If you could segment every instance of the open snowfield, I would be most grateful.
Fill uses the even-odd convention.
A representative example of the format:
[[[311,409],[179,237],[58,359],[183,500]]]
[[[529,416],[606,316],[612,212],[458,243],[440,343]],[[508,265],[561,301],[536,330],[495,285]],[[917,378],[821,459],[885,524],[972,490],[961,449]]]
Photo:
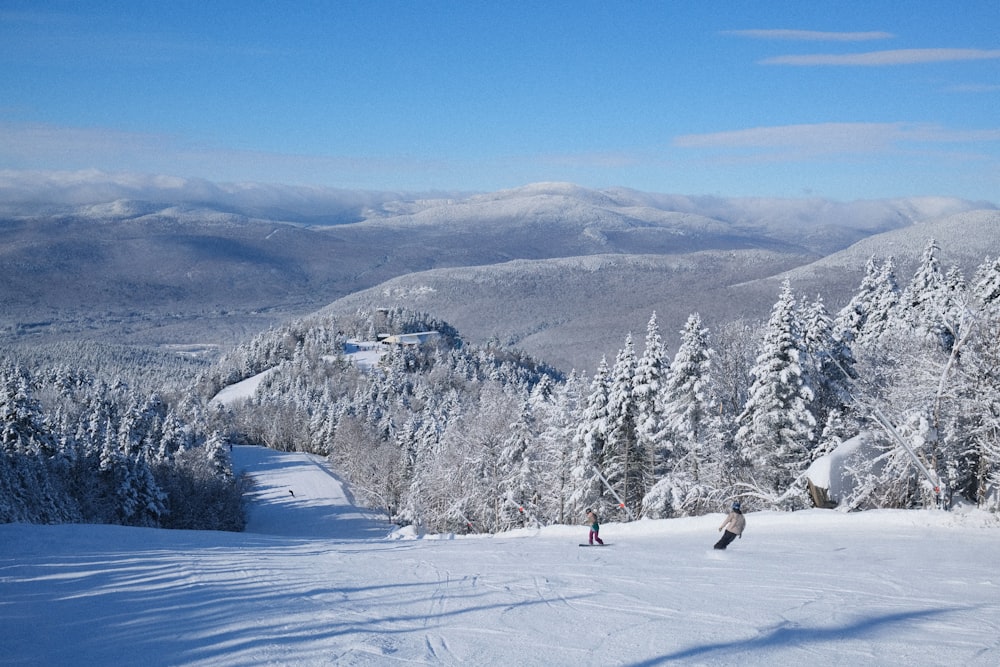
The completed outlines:
[[[246,534],[155,530],[93,525],[0,525],[0,665],[385,665],[408,664],[483,665],[1000,665],[1000,527],[994,517],[979,512],[885,511],[846,515],[830,511],[749,514],[746,536],[723,553],[711,550],[722,516],[603,525],[606,548],[579,548],[586,526],[561,526],[497,536],[408,538],[352,504],[342,485],[315,458],[248,447],[234,451],[235,467],[251,471],[259,479]]]

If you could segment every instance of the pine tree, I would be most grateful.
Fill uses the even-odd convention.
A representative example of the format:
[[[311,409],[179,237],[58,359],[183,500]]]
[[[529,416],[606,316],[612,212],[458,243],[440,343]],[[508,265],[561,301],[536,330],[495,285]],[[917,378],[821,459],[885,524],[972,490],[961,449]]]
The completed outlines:
[[[743,457],[751,467],[751,477],[747,481],[762,500],[778,507],[800,508],[805,502],[804,490],[792,487],[807,466],[815,421],[807,407],[813,399],[813,391],[806,383],[801,363],[802,351],[801,325],[797,318],[790,283],[786,279],[765,331],[762,350],[752,371],[753,381],[745,409],[738,419],[740,427],[736,437]]]
[[[643,353],[637,362],[633,385],[636,408],[636,435],[640,451],[646,452],[649,458],[648,467],[649,472],[654,478],[663,472],[668,452],[663,442],[664,436],[664,425],[661,396],[669,376],[669,360],[660,334],[655,312],[648,321]]]
[[[895,275],[895,264],[893,258],[889,257],[880,265],[873,255],[866,264],[864,277],[858,291],[851,300],[838,314],[834,324],[834,330],[840,332],[845,343],[852,344],[867,348],[876,346],[880,341],[884,333],[894,325],[900,294]]]
[[[537,448],[533,446],[534,442],[532,425],[534,420],[529,402],[525,402],[517,421],[513,423],[508,431],[500,453],[498,464],[498,488],[500,499],[498,525],[498,530],[508,530],[515,527],[522,527],[528,524],[538,525],[538,492],[540,479],[537,461]]]
[[[978,268],[973,279],[973,297],[981,308],[987,308],[1000,301],[1000,255],[991,261],[988,257]]]
[[[50,462],[57,452],[57,445],[46,423],[41,406],[32,394],[28,373],[19,367],[0,365],[0,494],[0,522],[14,521],[48,523],[73,520],[79,517],[78,509],[68,496],[59,478],[50,468]]]
[[[637,429],[639,407],[635,392],[636,358],[631,334],[629,334],[622,349],[618,353],[612,372],[608,395],[608,414],[609,426],[603,472],[609,483],[617,492],[628,509],[634,514],[638,512],[642,498],[653,483],[648,453],[642,449]]]
[[[938,259],[939,247],[932,238],[926,246],[916,272],[902,295],[899,305],[903,321],[908,327],[929,342],[948,352],[955,340],[955,336],[948,326],[947,317],[949,310],[949,289]]]
[[[414,436],[412,452],[405,450],[400,458],[400,471],[401,485],[406,489],[401,500],[398,520],[404,525],[411,524],[423,529],[428,523],[430,511],[428,499],[432,466],[439,447],[438,439],[441,430],[436,413],[432,406],[427,406],[421,416],[419,425]]]
[[[539,463],[539,514],[545,523],[564,523],[568,520],[567,505],[571,491],[570,476],[574,445],[573,441],[576,425],[575,418],[579,413],[586,387],[585,380],[574,372],[560,386],[545,377],[531,394],[532,408],[540,423],[537,444]]]
[[[643,501],[644,515],[657,518],[700,513],[715,503],[715,492],[720,485],[721,442],[716,409],[711,360],[713,352],[709,346],[707,329],[703,328],[699,314],[691,314],[681,332],[681,343],[671,364],[662,396],[664,423],[671,447],[669,464],[657,483]]]
[[[589,393],[584,403],[573,442],[574,446],[571,473],[572,490],[568,504],[570,515],[582,515],[587,507],[593,508],[600,515],[606,515],[615,505],[614,499],[607,492],[601,479],[601,471],[604,467],[608,448],[608,435],[610,428],[608,408],[610,385],[610,370],[606,357],[602,359],[590,384]]]
[[[891,256],[885,260],[877,277],[870,311],[866,323],[859,336],[858,340],[859,344],[868,345],[879,341],[884,333],[895,326],[901,294],[895,272],[895,260]]]
[[[877,259],[874,255],[866,262],[865,273],[858,291],[837,315],[836,327],[845,333],[849,340],[857,340],[866,327],[869,319],[875,308],[878,281],[880,274],[880,269]]]
[[[809,407],[816,424],[824,426],[824,438],[835,438],[839,440],[848,433],[845,429],[837,432],[834,428],[838,423],[844,429],[850,428],[843,420],[852,401],[852,384],[857,375],[852,351],[841,333],[836,330],[821,298],[802,307],[802,344],[804,353],[803,366],[806,385],[813,389],[814,395]]]
[[[663,412],[674,446],[673,456],[677,459],[686,459],[685,470],[695,480],[700,480],[705,463],[712,458],[710,451],[702,451],[702,447],[715,439],[713,416],[715,409],[714,387],[712,381],[711,358],[713,353],[709,346],[707,329],[703,328],[700,316],[696,313],[689,316],[681,333],[681,343],[670,367],[670,371],[663,395]]]

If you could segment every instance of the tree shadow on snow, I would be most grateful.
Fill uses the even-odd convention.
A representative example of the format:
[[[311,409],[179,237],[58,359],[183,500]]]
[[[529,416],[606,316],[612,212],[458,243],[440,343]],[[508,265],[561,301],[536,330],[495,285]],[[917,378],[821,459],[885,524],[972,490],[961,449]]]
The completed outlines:
[[[896,613],[862,618],[852,623],[834,627],[803,627],[786,623],[767,631],[752,639],[740,639],[697,646],[647,660],[631,663],[629,667],[650,667],[673,661],[721,659],[727,654],[734,658],[736,654],[751,653],[760,650],[846,640],[854,640],[877,633],[891,626],[929,618],[970,608],[953,607],[945,609],[930,609]]]
[[[344,579],[344,570],[323,571],[324,558],[343,559],[344,551],[306,548],[304,541],[231,533],[172,531],[111,526],[12,527],[5,535],[21,545],[0,557],[4,596],[0,609],[0,637],[10,664],[85,665],[143,664],[149,667],[189,664],[225,666],[255,664],[337,664],[337,655],[358,652],[372,664],[408,645],[417,645],[429,630],[448,627],[457,618],[461,626],[473,625],[485,614],[499,614],[515,606],[546,605],[546,600],[497,600],[489,589],[473,589],[448,596],[449,605],[441,604],[441,581],[409,578],[362,582]],[[66,536],[74,544],[72,553],[56,550]],[[305,561],[308,573],[296,569]]]

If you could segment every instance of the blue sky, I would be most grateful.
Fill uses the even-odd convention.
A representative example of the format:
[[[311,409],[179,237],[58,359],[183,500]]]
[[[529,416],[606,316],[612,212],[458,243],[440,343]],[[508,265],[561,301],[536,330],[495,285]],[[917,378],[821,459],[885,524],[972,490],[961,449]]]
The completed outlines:
[[[0,170],[161,174],[223,182],[251,181],[377,190],[493,191],[539,181],[569,181],[590,187],[624,186],[654,192],[735,196],[827,197],[844,200],[919,195],[947,195],[1000,203],[1000,1],[704,2],[253,2],[205,1],[50,2],[6,0],[0,6]]]

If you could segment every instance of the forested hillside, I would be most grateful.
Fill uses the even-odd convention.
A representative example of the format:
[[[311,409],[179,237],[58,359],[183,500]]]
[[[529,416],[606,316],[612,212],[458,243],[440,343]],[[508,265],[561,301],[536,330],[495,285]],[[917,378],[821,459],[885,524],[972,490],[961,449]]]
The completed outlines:
[[[770,315],[734,321],[710,331],[696,311],[687,318],[675,350],[668,350],[655,312],[641,340],[628,333],[614,358],[596,359],[592,377],[562,373],[498,339],[472,345],[448,322],[404,308],[361,309],[349,315],[326,311],[267,330],[210,364],[196,355],[94,343],[63,343],[21,349],[2,366],[3,457],[0,461],[0,519],[7,521],[84,521],[172,527],[241,529],[241,481],[234,478],[227,457],[229,443],[250,443],[326,455],[348,479],[359,498],[397,522],[427,529],[496,532],[516,526],[573,521],[587,507],[619,520],[703,514],[737,497],[753,508],[797,509],[828,500],[806,478],[808,466],[861,433],[869,444],[848,463],[855,483],[832,500],[844,509],[924,507],[961,501],[996,510],[1000,498],[1000,259],[986,259],[968,281],[957,267],[941,267],[937,242],[930,241],[911,278],[901,283],[892,256],[871,257],[855,296],[839,312],[829,313],[821,297],[800,295],[789,278],[779,287]],[[260,383],[246,400],[226,403],[212,400],[222,389],[250,377]],[[385,350],[378,365],[359,364],[350,352],[364,340]],[[430,331],[438,335],[419,345],[389,343],[391,336]]]
[[[28,327],[4,365],[3,514],[5,521],[94,521],[163,526],[240,528],[240,488],[226,461],[226,442],[247,442],[326,455],[348,476],[357,495],[395,520],[437,530],[500,531],[516,525],[565,521],[590,506],[615,519],[702,514],[737,496],[753,507],[796,509],[811,503],[805,470],[850,437],[866,434],[865,459],[851,462],[854,485],[835,500],[842,507],[915,507],[962,498],[986,507],[997,507],[997,447],[997,259],[974,264],[975,253],[995,236],[996,212],[972,210],[963,202],[920,200],[838,206],[804,226],[791,202],[762,202],[763,211],[733,200],[680,201],[625,191],[590,191],[555,183],[466,199],[380,203],[318,230],[225,214],[198,223],[200,213],[127,203],[43,219],[81,238],[93,217],[114,219],[100,233],[93,260],[112,253],[126,277],[140,266],[151,281],[239,266],[247,280],[199,296],[201,306],[258,290],[261,261],[275,300],[289,282],[285,273],[317,233],[342,252],[364,245],[367,253],[339,267],[318,244],[304,266],[328,265],[362,285],[370,262],[385,274],[403,256],[409,269],[443,264],[460,268],[413,274],[353,295],[307,317],[272,326],[210,364],[202,344],[149,347],[37,335],[64,326],[63,316]],[[942,231],[951,243],[974,231],[977,240],[947,254],[965,268],[979,266],[968,282],[958,265],[942,269],[938,243],[914,247],[917,231]],[[129,312],[118,328],[140,322],[154,330],[197,321],[190,311],[176,317],[154,310]],[[651,311],[642,341],[622,326],[657,297],[669,309],[670,331],[660,331],[663,313]],[[258,390],[240,405],[212,402],[219,390],[258,375]],[[624,336],[616,354],[587,359],[588,377],[566,370],[588,350],[602,350],[611,330]],[[371,341],[387,352],[373,368],[351,361],[350,341]],[[431,330],[439,337],[420,346],[379,344],[380,337]],[[136,225],[127,253],[107,241],[107,234]],[[11,227],[26,239],[39,238],[38,219],[24,218]],[[152,266],[142,257],[166,247],[191,249]],[[910,277],[900,287],[893,251],[902,252]],[[865,275],[852,298],[845,298],[845,275]],[[829,313],[819,287],[834,289],[838,311]],[[521,351],[520,342],[548,351],[543,361]],[[247,323],[217,307],[209,319]],[[814,262],[815,256],[863,237],[863,241]],[[45,285],[21,270],[20,281],[36,291]],[[85,281],[61,299],[87,298]],[[470,324],[474,334],[456,330],[450,315]],[[448,321],[421,306],[435,304],[450,314]],[[65,248],[54,256],[68,262],[80,253]],[[760,307],[765,293],[774,303],[770,316]],[[506,336],[488,336],[501,322]],[[28,256],[24,244],[9,257]],[[69,327],[91,325],[88,315]]]
[[[118,346],[103,346],[90,343],[60,344],[21,352],[18,360],[0,360],[0,522],[64,523],[79,522],[198,529],[242,530],[245,520],[241,498],[244,482],[233,477],[226,442],[217,434],[205,432],[201,409],[187,391],[203,362],[173,354]]]
[[[800,298],[786,280],[769,317],[758,326],[736,325],[710,333],[692,313],[671,359],[653,313],[640,350],[630,334],[614,360],[603,360],[593,378],[566,377],[500,345],[467,346],[448,325],[402,310],[360,312],[352,318],[323,315],[275,329],[234,351],[202,380],[204,398],[227,384],[271,368],[251,399],[212,413],[213,429],[276,448],[305,450],[329,456],[364,500],[396,520],[431,530],[502,531],[518,525],[572,521],[588,506],[613,519],[680,516],[716,511],[728,498],[742,498],[750,508],[798,509],[811,504],[805,472],[810,463],[862,431],[876,443],[874,454],[855,463],[864,482],[837,501],[842,508],[922,507],[966,501],[996,510],[1000,469],[1000,358],[994,342],[1000,331],[1000,260],[986,260],[970,280],[939,265],[937,244],[931,241],[914,276],[900,287],[892,257],[871,258],[854,299],[838,313],[829,313],[821,299]],[[428,329],[447,334],[434,344],[389,347],[379,367],[359,367],[342,354],[347,340],[375,340],[378,335]],[[902,437],[934,479],[924,477],[896,436]],[[872,418],[876,412],[888,415],[894,427],[889,433]]]

